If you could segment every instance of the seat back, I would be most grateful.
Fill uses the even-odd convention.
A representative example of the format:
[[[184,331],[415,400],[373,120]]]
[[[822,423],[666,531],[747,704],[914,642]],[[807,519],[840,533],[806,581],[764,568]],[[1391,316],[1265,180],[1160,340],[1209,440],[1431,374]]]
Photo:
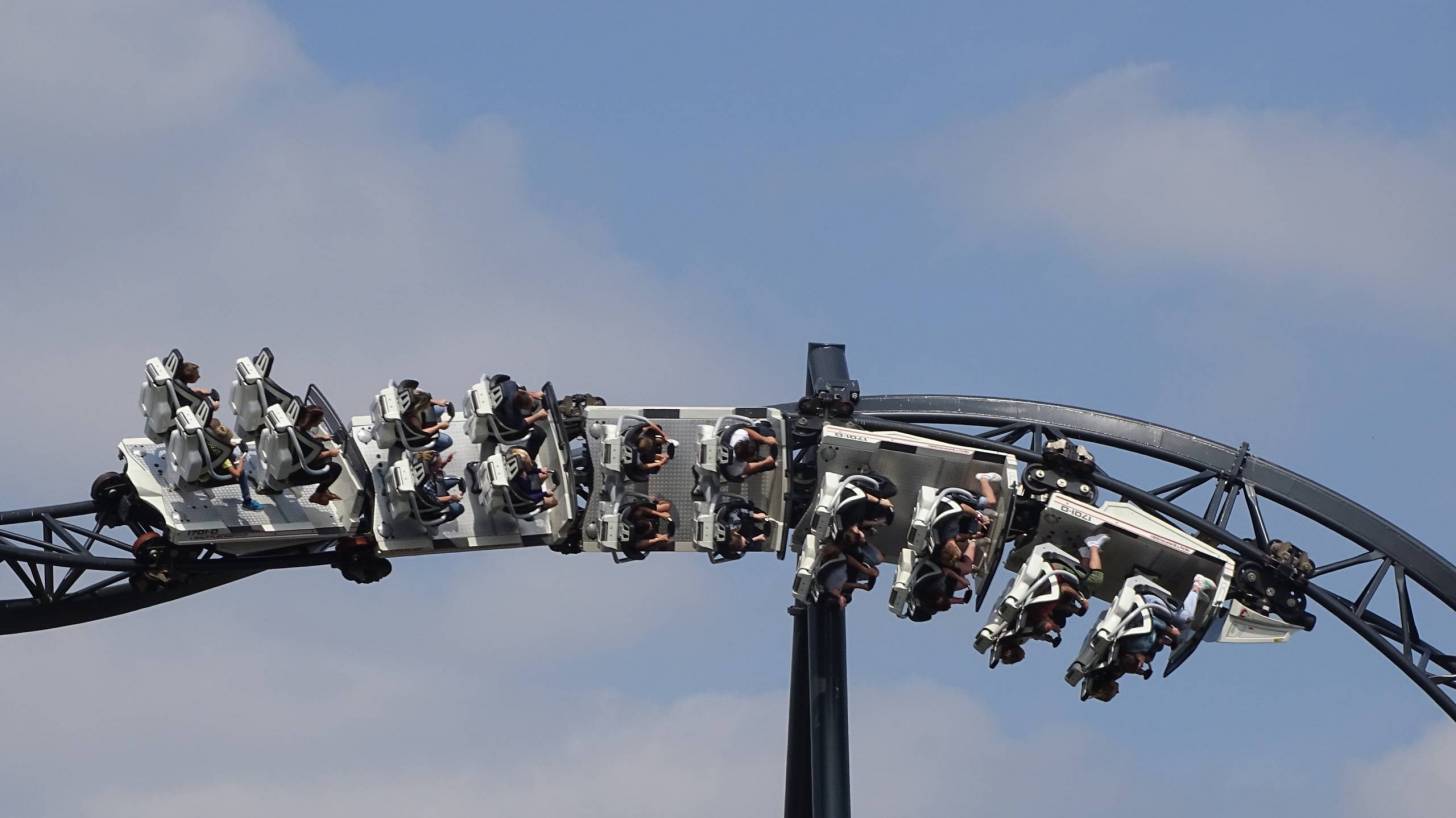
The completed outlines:
[[[235,363],[234,377],[230,392],[229,403],[235,419],[235,432],[245,439],[258,438],[266,423],[265,415],[269,407],[299,400],[295,396],[282,388],[271,377],[271,369],[274,361],[272,351],[265,347],[253,358],[239,358]]]
[[[183,404],[178,392],[178,385],[174,378],[181,361],[180,353],[174,350],[163,358],[155,357],[147,360],[144,367],[145,374],[139,397],[139,407],[145,418],[145,434],[155,442],[164,442],[173,426],[176,410]]]
[[[209,408],[205,405],[198,410],[185,406],[178,409],[175,418],[175,425],[168,437],[164,462],[163,479],[170,486],[175,487],[185,484],[204,484],[226,482],[233,479],[223,465],[229,458],[233,447],[229,443],[213,439],[206,427],[210,416]]]
[[[401,400],[401,389],[391,382],[388,386],[378,392],[371,404],[370,414],[373,440],[381,448],[387,449],[402,443],[403,412],[409,398],[407,394]]]
[[[518,429],[514,424],[518,421],[509,402],[514,399],[518,386],[508,375],[496,374],[489,376],[483,376],[481,382],[474,385],[468,391],[465,399],[466,415],[464,422],[464,431],[471,441],[479,444],[498,443],[510,445],[521,443],[530,436],[531,429]]]
[[[428,489],[429,485],[428,474],[425,465],[412,456],[406,455],[392,463],[386,477],[386,494],[389,511],[396,518],[406,518],[414,520],[429,528],[441,525],[446,515],[446,508]]]
[[[299,407],[296,400],[286,405],[274,404],[265,411],[265,423],[257,445],[259,464],[264,476],[264,483],[271,488],[282,488],[297,478],[322,476],[327,470],[327,465],[311,466],[325,447],[304,430],[298,429],[294,423]]]

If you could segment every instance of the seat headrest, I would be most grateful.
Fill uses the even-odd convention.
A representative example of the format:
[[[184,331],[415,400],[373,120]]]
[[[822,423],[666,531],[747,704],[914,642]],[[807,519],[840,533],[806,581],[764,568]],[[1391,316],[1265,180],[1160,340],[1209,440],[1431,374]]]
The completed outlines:
[[[276,432],[280,432],[294,427],[294,420],[282,405],[275,404],[268,407],[264,416],[265,423],[268,428]]]
[[[248,384],[253,384],[262,380],[265,376],[258,368],[254,361],[249,358],[239,358],[236,362],[236,370],[238,378],[241,382]]]

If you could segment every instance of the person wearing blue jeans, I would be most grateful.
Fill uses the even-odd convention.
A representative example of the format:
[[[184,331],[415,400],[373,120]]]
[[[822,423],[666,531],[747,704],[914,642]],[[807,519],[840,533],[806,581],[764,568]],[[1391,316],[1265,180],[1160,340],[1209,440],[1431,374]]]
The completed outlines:
[[[230,454],[222,463],[222,468],[237,480],[242,498],[242,508],[251,511],[261,511],[265,507],[251,497],[249,479],[246,472],[247,453],[239,442],[235,442],[231,432],[220,420],[213,418],[208,423],[208,433],[212,438],[209,449],[215,442],[216,450],[230,449]]]

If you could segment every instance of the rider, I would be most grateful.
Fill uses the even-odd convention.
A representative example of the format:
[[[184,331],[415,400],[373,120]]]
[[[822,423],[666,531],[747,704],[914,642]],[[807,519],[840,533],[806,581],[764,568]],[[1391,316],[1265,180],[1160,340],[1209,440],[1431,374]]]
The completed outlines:
[[[737,479],[744,478],[774,468],[776,461],[772,455],[767,455],[761,458],[757,456],[761,445],[775,445],[777,441],[776,437],[762,433],[750,426],[744,425],[733,431],[729,437],[728,444],[732,454],[728,462],[721,467],[724,476]]]
[[[524,447],[529,455],[535,458],[547,437],[547,433],[537,425],[547,420],[549,413],[544,403],[544,391],[527,389],[508,379],[501,384],[503,396],[503,419],[507,426],[517,431],[529,431],[529,436]]]
[[[625,521],[630,528],[629,548],[638,551],[666,551],[674,549],[672,536],[660,531],[659,521],[665,520],[671,522],[672,503],[669,499],[653,496],[631,507],[624,516]]]
[[[510,449],[510,455],[516,458],[518,466],[517,474],[508,482],[511,491],[530,502],[536,509],[552,509],[559,503],[554,493],[544,488],[544,480],[551,478],[551,471],[537,467],[531,455],[525,448],[518,447]]]
[[[418,388],[416,381],[405,381],[401,383],[409,390],[410,399],[403,418],[405,424],[414,431],[423,435],[434,436],[434,440],[430,447],[437,452],[442,452],[454,444],[451,436],[445,432],[449,425],[449,421],[445,419],[449,402],[441,399],[434,399],[430,393]]]
[[[670,460],[671,456],[668,450],[668,438],[662,427],[652,421],[646,421],[639,427],[634,444],[640,470],[647,475],[655,474]]]
[[[221,466],[238,482],[242,499],[242,508],[251,511],[261,511],[265,507],[251,496],[249,480],[246,471],[247,452],[235,441],[231,431],[218,418],[213,418],[208,421],[206,444],[212,457],[228,452]]]
[[[938,546],[936,554],[937,562],[949,570],[953,570],[962,580],[975,571],[978,560],[978,539],[989,531],[996,512],[987,510],[996,504],[997,498],[993,485],[1001,480],[1001,476],[993,472],[986,472],[975,475],[980,484],[980,493],[971,493],[971,500],[958,502],[960,514],[949,516],[936,527]]]
[[[767,539],[765,524],[767,520],[767,514],[753,507],[732,509],[727,514],[727,552],[741,554],[753,547],[761,546]]]
[[[1117,679],[1126,674],[1146,675],[1150,672],[1151,662],[1163,645],[1177,645],[1190,634],[1187,630],[1196,611],[1199,597],[1213,591],[1215,582],[1199,574],[1194,579],[1190,590],[1177,610],[1173,610],[1161,595],[1151,592],[1142,592],[1141,597],[1152,617],[1152,629],[1149,633],[1119,638],[1116,659],[1109,665],[1088,675],[1088,696],[1106,702],[1116,696],[1119,689]]]
[[[854,590],[869,590],[880,573],[877,564],[883,560],[883,554],[861,534],[858,538],[847,528],[840,531],[833,541],[826,545],[821,552],[821,564],[828,564],[822,584],[827,592],[837,600],[842,608],[848,605]],[[844,562],[829,564],[833,558],[843,554]]]
[[[317,481],[314,493],[308,498],[310,502],[319,505],[327,505],[332,501],[342,498],[328,490],[342,472],[342,466],[335,460],[343,455],[343,448],[328,448],[333,442],[332,438],[326,435],[317,435],[312,432],[324,420],[324,412],[320,407],[310,404],[303,407],[295,424],[296,431],[320,445],[320,451],[306,465],[313,469],[324,468],[326,473]]]
[[[175,377],[193,397],[191,403],[199,403],[205,400],[209,402],[212,410],[217,411],[220,407],[220,395],[216,389],[206,389],[195,386],[200,379],[200,367],[196,363],[184,361],[178,367]]]
[[[1080,564],[1076,566],[1057,565],[1073,575],[1073,580],[1060,582],[1060,593],[1057,599],[1030,605],[1026,608],[1022,625],[1018,632],[1001,639],[998,648],[1001,663],[1014,664],[1024,658],[1025,652],[1022,643],[1031,637],[1048,641],[1058,638],[1070,615],[1084,615],[1088,609],[1088,597],[1097,593],[1104,581],[1100,549],[1111,537],[1099,530],[1084,540]]]

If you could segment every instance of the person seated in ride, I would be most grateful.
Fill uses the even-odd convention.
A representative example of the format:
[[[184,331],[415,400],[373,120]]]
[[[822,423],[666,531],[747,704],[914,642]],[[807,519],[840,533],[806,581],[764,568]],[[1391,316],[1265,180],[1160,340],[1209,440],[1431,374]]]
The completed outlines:
[[[979,568],[979,558],[982,553],[981,546],[989,546],[990,539],[980,536],[989,532],[991,520],[995,515],[994,511],[981,512],[973,510],[941,523],[937,531],[938,546],[932,555],[935,561],[952,581],[961,587],[970,587],[970,576]]]
[[[1136,656],[1120,654],[1117,660],[1105,667],[1093,671],[1087,675],[1087,696],[1105,702],[1110,701],[1121,691],[1117,680],[1129,673],[1142,674],[1141,664]]]
[[[839,529],[850,538],[848,539],[856,544],[866,542],[875,529],[893,522],[894,504],[890,498],[895,493],[894,485],[886,480],[881,480],[878,487],[879,493],[865,489],[863,500],[851,503],[838,512]]]
[[[723,474],[728,478],[740,479],[773,469],[777,462],[772,455],[758,456],[761,445],[777,445],[776,436],[764,434],[749,425],[743,425],[733,431],[729,437],[728,444],[731,454],[729,461],[721,467]]]
[[[1068,566],[1053,562],[1051,567],[1065,569],[1074,576],[1070,581],[1065,577],[1060,578],[1060,592],[1057,599],[1028,605],[1024,613],[1023,623],[1017,635],[1000,640],[1000,656],[1003,663],[1014,664],[1024,658],[1023,642],[1032,638],[1047,641],[1057,640],[1071,615],[1083,616],[1088,610],[1088,598],[1099,590],[1104,580],[1100,549],[1110,537],[1098,531],[1084,540],[1085,550],[1079,566]]]
[[[216,462],[216,457],[223,456],[222,466],[238,483],[242,499],[242,508],[251,511],[260,511],[265,507],[251,496],[249,480],[246,471],[246,463],[247,453],[235,440],[231,431],[219,419],[213,418],[209,420],[204,438],[209,454],[210,462]]]
[[[662,521],[671,522],[672,504],[670,500],[660,497],[649,497],[646,501],[635,504],[624,515],[624,521],[630,528],[629,549],[641,552],[674,550],[673,538],[661,529]]]
[[[1125,637],[1119,641],[1119,652],[1138,657],[1139,668],[1149,663],[1162,646],[1178,644],[1189,632],[1190,623],[1196,612],[1199,596],[1213,591],[1214,583],[1203,575],[1197,575],[1181,605],[1175,611],[1161,594],[1150,591],[1144,592],[1141,597],[1152,617],[1151,632]]]
[[[969,585],[956,582],[953,573],[943,572],[922,579],[913,587],[914,603],[909,615],[910,621],[925,621],[931,618],[934,614],[949,611],[954,605],[967,604],[973,601],[973,591]],[[967,590],[963,596],[956,596],[956,590],[962,586]]]
[[[208,402],[215,413],[220,407],[220,393],[215,389],[207,389],[196,386],[200,378],[200,367],[196,363],[185,361],[180,364],[174,377],[192,397],[192,403]]]
[[[861,535],[857,537],[847,529],[842,529],[832,541],[823,547],[820,553],[821,564],[826,566],[823,586],[843,607],[847,605],[853,590],[869,590],[881,572],[877,566],[883,559],[881,552],[867,539]],[[842,554],[844,560],[840,562],[833,561]]]
[[[462,486],[463,478],[446,474],[445,468],[454,458],[454,453],[443,456],[431,449],[416,453],[416,459],[425,466],[428,481],[433,482],[444,492],[454,491]]]
[[[547,432],[538,425],[549,419],[549,413],[544,403],[545,393],[540,390],[530,390],[522,387],[513,380],[505,380],[501,385],[503,396],[501,411],[502,422],[509,428],[519,432],[530,432],[524,447],[532,457],[536,456],[547,438]]]
[[[647,476],[656,473],[669,462],[671,456],[668,450],[668,437],[660,425],[648,421],[637,427],[635,438],[632,444],[635,449],[638,469]]]
[[[419,493],[434,499],[443,508],[443,516],[437,525],[453,521],[464,513],[463,495],[454,493],[461,488],[462,482],[461,478],[445,475],[438,454],[432,450],[424,450],[413,455],[425,468],[426,478],[416,487]]]
[[[767,539],[765,524],[767,520],[767,514],[755,508],[734,508],[727,514],[727,541],[725,550],[731,553],[742,554],[755,547],[760,547]]]
[[[512,493],[530,503],[537,509],[550,509],[557,506],[558,501],[553,492],[545,489],[544,482],[551,477],[551,471],[537,466],[531,455],[525,448],[517,447],[510,450],[509,455],[515,458],[518,466],[516,475],[509,481],[509,488]]]
[[[342,466],[335,460],[343,455],[342,448],[330,448],[334,440],[326,434],[315,434],[315,430],[324,421],[324,412],[320,407],[310,404],[303,407],[295,423],[295,428],[299,434],[319,445],[319,451],[306,465],[312,470],[325,469],[324,475],[318,479],[313,494],[308,498],[310,502],[319,505],[326,505],[342,498],[328,490],[342,472]]]
[[[403,414],[403,422],[412,430],[421,435],[435,437],[431,447],[435,452],[442,452],[453,445],[453,440],[445,431],[449,426],[449,421],[443,418],[447,411],[448,401],[433,398],[430,393],[416,387],[409,390],[410,398],[408,406]]]

